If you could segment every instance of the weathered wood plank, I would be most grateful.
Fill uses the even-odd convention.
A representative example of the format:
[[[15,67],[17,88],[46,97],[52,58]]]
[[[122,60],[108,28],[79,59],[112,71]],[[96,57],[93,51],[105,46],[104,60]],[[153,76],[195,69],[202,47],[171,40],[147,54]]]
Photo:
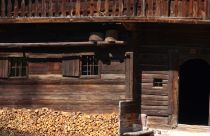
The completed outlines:
[[[104,41],[99,41],[96,43],[89,41],[87,42],[54,42],[38,43],[0,43],[0,48],[16,48],[33,47],[45,47],[43,46],[52,47],[63,47],[67,46],[65,47],[72,46],[91,46],[89,47],[96,46],[108,46],[119,45],[123,45],[126,43],[123,41],[115,41],[115,43],[111,43]]]
[[[54,85],[56,84],[48,85],[34,85],[36,84],[30,85],[7,85],[3,84],[5,85],[0,85],[0,106],[9,106],[9,105],[14,107],[19,106],[23,106],[23,107],[27,105],[31,107],[38,105],[48,107],[52,107],[61,106],[63,110],[67,108],[70,110],[75,110],[80,111],[80,110],[92,112],[95,111],[99,112],[100,111],[104,112],[108,110],[113,112],[118,109],[119,100],[125,100],[125,85],[97,85],[95,84],[91,85],[83,84],[85,85],[78,84],[80,85]],[[109,106],[105,109],[104,106]],[[63,104],[66,107],[62,107]]]
[[[128,99],[132,99],[133,97],[133,90],[134,92],[133,87],[133,66],[134,56],[133,52],[127,52],[126,55],[126,63],[125,61],[126,65],[125,63],[126,67],[125,69],[126,71],[126,88],[127,86],[126,91],[126,95]]]
[[[105,15],[108,16],[109,14],[109,0],[105,0]]]
[[[44,17],[46,17],[47,13],[46,0],[42,0],[42,9],[41,7],[42,11],[41,15],[42,14],[41,16]]]
[[[141,93],[147,95],[162,95],[167,96],[168,94],[168,92],[164,90],[158,89],[142,89]]]
[[[38,93],[58,92],[62,93],[67,93],[78,94],[76,93],[82,94],[82,92],[85,94],[91,93],[95,95],[98,95],[97,93],[95,94],[95,92],[102,93],[112,93],[113,90],[113,94],[120,92],[124,95],[125,89],[125,85],[120,84],[122,85],[116,84],[117,85],[106,83],[102,84],[98,84],[97,82],[92,84],[88,84],[86,81],[86,83],[74,84],[59,85],[57,84],[53,85],[47,84],[39,84],[33,85],[30,87],[31,85],[15,85],[11,86],[7,85],[1,85],[0,87],[0,91],[2,94],[13,93],[11,92],[18,93]],[[3,91],[6,90],[8,91]],[[75,91],[76,90],[78,91]]]
[[[168,96],[152,95],[145,95],[143,94],[141,95],[142,101],[145,100],[149,100],[162,101],[168,101]]]
[[[149,106],[141,105],[142,110],[168,110],[168,106]]]
[[[28,16],[31,17],[32,15],[32,0],[29,0],[28,3]]]
[[[179,89],[178,84],[179,77],[178,76],[178,72],[179,71],[173,70],[178,68],[178,57],[176,56],[180,56],[179,55],[176,50],[170,50],[169,53],[170,62],[169,66],[171,70],[170,69],[169,80],[170,81],[169,88],[169,107],[168,112],[169,110],[169,115],[171,116],[169,122],[170,125],[177,125],[178,121],[177,123],[178,117],[178,87]]]
[[[167,127],[168,128],[169,127],[168,122],[168,117],[164,117],[154,116],[148,116],[147,119],[147,123],[148,127],[153,127],[151,128],[158,127],[164,128]]]
[[[102,63],[101,70],[101,74],[125,74],[125,62],[115,61],[111,61],[110,64]]]
[[[119,16],[122,16],[123,15],[124,5],[123,0],[119,0]]]
[[[12,10],[12,4],[11,0],[8,0],[7,7],[7,16],[10,17],[12,16],[12,12],[11,14]]]
[[[161,101],[153,100],[149,100],[143,99],[141,102],[142,105],[146,105],[150,106],[148,105],[153,106],[167,106],[168,105],[168,101]]]
[[[1,17],[5,17],[5,8],[6,10],[5,4],[5,0],[1,0]]]
[[[146,114],[150,116],[168,116],[168,110],[152,110],[154,109],[150,110],[147,110],[141,109],[141,112],[144,114]]]
[[[76,16],[80,16],[81,6],[80,0],[76,0]]]
[[[151,79],[158,78],[168,80],[169,76],[168,75],[160,74],[142,74],[142,79]]]
[[[9,80],[0,80],[0,84],[9,85],[31,85],[36,84],[34,85],[43,84],[49,84],[47,85],[56,84],[61,84],[59,85],[68,84],[72,84],[76,85],[81,84],[101,84],[118,85],[123,85],[125,84],[125,80],[120,79],[116,80],[117,79],[113,80],[109,79],[109,80],[102,79],[88,80],[87,79],[83,80],[75,80],[75,78],[67,78],[60,76],[62,75],[57,76],[53,75],[45,76],[47,75],[31,75],[30,74],[29,79],[25,80],[27,79]]]
[[[25,0],[22,0],[21,3],[21,16],[24,17],[25,15]]]

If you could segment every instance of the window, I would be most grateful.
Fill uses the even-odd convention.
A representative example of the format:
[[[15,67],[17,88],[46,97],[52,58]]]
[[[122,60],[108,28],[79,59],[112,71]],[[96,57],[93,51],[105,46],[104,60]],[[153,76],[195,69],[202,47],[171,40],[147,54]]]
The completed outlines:
[[[27,63],[26,58],[18,57],[11,57],[13,58],[9,58],[9,65],[10,63],[9,72],[9,77],[26,77],[27,75]]]
[[[64,57],[62,62],[63,72],[63,76],[66,77],[73,77],[90,78],[94,78],[99,76],[99,62],[95,55],[86,55],[87,54],[83,55],[73,56]]]
[[[155,78],[153,81],[153,87],[163,87],[163,79],[161,79]]]
[[[99,73],[99,67],[97,58],[93,55],[84,55],[86,56],[82,56],[82,64],[81,73],[83,76],[87,76],[98,75]]]

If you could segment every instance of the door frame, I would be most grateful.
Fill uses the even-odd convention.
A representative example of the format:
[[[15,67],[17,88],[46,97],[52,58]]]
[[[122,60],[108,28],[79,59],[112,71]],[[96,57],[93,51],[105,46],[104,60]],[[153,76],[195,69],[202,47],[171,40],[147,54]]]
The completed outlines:
[[[169,125],[173,128],[177,127],[178,123],[179,107],[179,76],[180,66],[185,62],[189,60],[196,59],[201,59],[205,61],[210,65],[210,55],[206,55],[190,54],[181,54],[177,51],[179,50],[170,50],[169,53]],[[210,127],[210,92],[209,95],[209,117],[208,124]]]

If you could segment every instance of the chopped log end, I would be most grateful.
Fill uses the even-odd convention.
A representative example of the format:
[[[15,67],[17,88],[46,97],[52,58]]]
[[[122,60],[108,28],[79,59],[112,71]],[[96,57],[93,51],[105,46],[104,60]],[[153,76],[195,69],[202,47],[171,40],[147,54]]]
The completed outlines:
[[[0,110],[0,128],[1,126],[0,134],[11,135],[21,135],[25,136],[32,135],[60,135],[83,136],[81,135],[102,136],[113,136],[118,135],[118,117],[117,113],[92,114],[88,114],[80,112],[69,112],[57,111],[46,108],[34,109],[27,109],[23,108],[23,109],[4,108]]]

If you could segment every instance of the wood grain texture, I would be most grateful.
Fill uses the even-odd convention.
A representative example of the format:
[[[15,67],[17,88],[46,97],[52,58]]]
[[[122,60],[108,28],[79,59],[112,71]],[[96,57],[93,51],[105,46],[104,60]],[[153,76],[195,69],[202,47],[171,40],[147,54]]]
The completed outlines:
[[[148,116],[147,119],[147,123],[148,127],[157,128],[169,128],[170,126],[168,124],[168,117],[164,117],[152,116]]]
[[[65,109],[73,111],[99,112],[101,111],[108,112],[112,112],[117,110],[119,100],[125,99],[125,85],[69,85],[12,85],[14,86],[8,85],[1,85],[0,88],[1,95],[0,96],[0,105],[2,106],[9,105],[14,106],[27,105],[34,106],[38,105],[49,107],[47,106],[54,107],[60,106]]]
[[[128,99],[133,99],[134,96],[133,95],[134,90],[133,89],[133,79],[134,79],[133,75],[134,59],[134,53],[132,52],[126,52],[126,59],[125,66],[126,82],[126,88],[127,86],[126,91],[126,95]]]

